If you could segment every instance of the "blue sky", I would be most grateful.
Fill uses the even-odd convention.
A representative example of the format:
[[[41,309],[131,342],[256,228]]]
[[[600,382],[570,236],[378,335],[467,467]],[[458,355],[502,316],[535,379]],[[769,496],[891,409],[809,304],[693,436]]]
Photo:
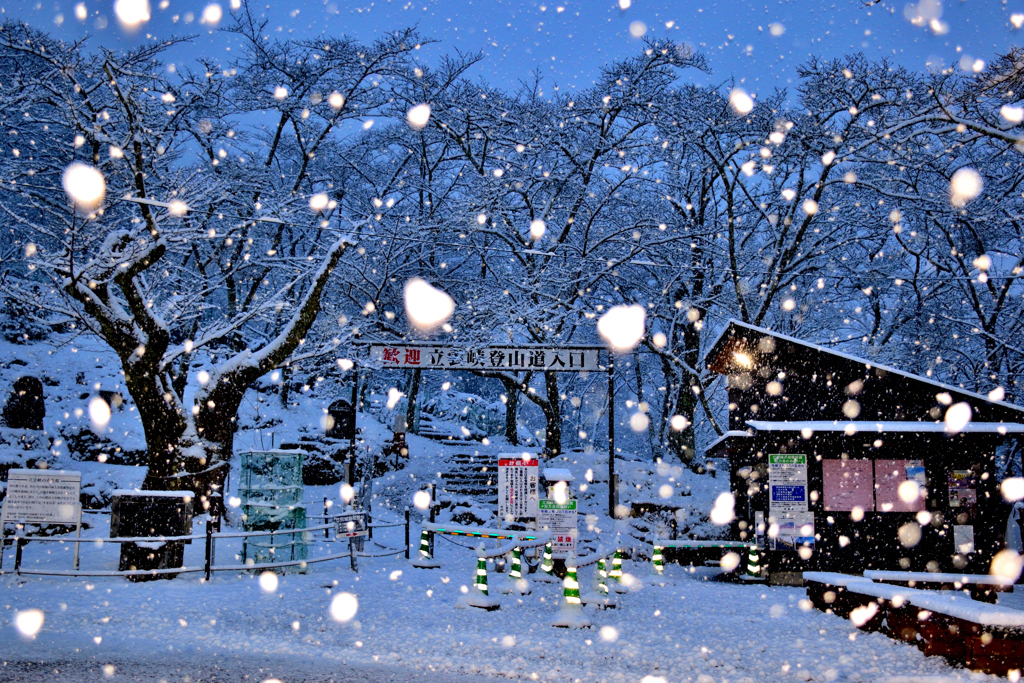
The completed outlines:
[[[622,11],[617,0],[373,0],[327,0],[320,2],[264,0],[255,3],[276,35],[302,37],[343,33],[365,41],[400,27],[417,26],[423,34],[440,42],[423,51],[423,59],[430,61],[445,51],[484,52],[486,59],[471,74],[499,86],[511,87],[538,68],[552,84],[567,89],[589,86],[601,65],[634,52],[641,44],[629,31],[633,22],[642,22],[648,34],[689,42],[708,57],[714,72],[711,76],[688,75],[697,82],[723,83],[733,77],[752,92],[764,92],[796,81],[795,67],[813,54],[826,58],[863,50],[871,58],[890,57],[909,68],[924,69],[928,62],[952,65],[990,59],[1024,37],[1011,20],[1013,13],[1024,13],[1024,0],[921,0],[920,5],[884,0],[868,8],[859,0],[758,0],[632,0],[630,8]],[[174,60],[199,55],[229,59],[230,40],[198,21],[208,1],[169,0],[165,10],[152,0],[152,19],[134,33],[122,29],[113,13],[113,0],[83,0],[88,16],[83,22],[76,17],[77,0],[0,0],[0,16],[23,21],[63,38],[79,38],[90,32],[92,46],[116,47],[177,34],[199,34],[190,49],[177,51]],[[934,18],[938,10],[937,25],[915,25],[908,17]],[[225,14],[229,12],[229,0],[222,1]]]

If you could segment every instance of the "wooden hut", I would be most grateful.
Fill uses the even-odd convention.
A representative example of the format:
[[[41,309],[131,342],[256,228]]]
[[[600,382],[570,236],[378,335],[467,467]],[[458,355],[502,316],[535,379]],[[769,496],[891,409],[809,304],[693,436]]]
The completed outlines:
[[[997,456],[1024,435],[1024,408],[748,324],[731,320],[708,354],[708,368],[728,377],[729,431],[708,448],[708,456],[728,458],[736,515],[732,530],[735,539],[762,541],[772,581],[783,583],[799,580],[799,572],[812,570],[858,572],[867,569],[987,573],[993,555],[1002,549],[1010,505],[1003,499],[997,479]]]

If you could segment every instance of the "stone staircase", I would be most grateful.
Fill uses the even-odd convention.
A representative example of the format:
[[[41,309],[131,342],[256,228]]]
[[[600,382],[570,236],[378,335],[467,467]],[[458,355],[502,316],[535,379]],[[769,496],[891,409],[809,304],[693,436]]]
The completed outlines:
[[[467,436],[453,423],[441,421],[435,421],[431,415],[423,414],[420,418],[418,435],[430,439],[443,442],[447,445],[464,446],[469,448],[478,447],[481,443]]]

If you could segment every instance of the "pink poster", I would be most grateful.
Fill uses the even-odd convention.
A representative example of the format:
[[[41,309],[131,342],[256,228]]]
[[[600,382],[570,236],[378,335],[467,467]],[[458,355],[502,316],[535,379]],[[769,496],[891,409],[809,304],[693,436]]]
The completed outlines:
[[[876,498],[876,509],[880,512],[915,512],[925,510],[925,500],[919,488],[915,488],[909,485],[901,491],[901,485],[909,481],[921,486],[912,473],[922,469],[920,461],[904,460],[875,460]],[[907,476],[909,468],[912,476]]]
[[[865,511],[874,511],[874,505],[872,461],[865,459],[843,460],[822,460],[823,476],[824,505],[826,511],[852,511],[856,506]]]

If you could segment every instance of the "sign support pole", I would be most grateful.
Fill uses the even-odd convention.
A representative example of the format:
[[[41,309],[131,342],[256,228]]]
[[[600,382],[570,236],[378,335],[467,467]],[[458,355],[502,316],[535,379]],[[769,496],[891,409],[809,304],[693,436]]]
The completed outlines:
[[[82,510],[79,504],[78,517],[78,522],[76,528],[76,539],[74,551],[74,570],[78,572],[79,566],[79,556],[80,542],[77,541],[80,537],[80,533],[82,524]]]
[[[615,468],[614,464],[615,456],[615,422],[614,399],[614,358],[611,351],[609,351],[608,374],[608,445],[609,449],[608,462],[608,485],[609,489],[608,508],[608,515],[614,519],[616,503]]]

